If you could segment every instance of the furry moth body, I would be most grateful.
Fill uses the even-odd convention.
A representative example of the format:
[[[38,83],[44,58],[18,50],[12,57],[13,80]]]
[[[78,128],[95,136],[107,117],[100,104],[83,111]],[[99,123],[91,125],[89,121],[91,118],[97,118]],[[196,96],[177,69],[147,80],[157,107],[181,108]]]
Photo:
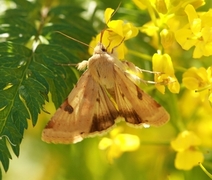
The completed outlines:
[[[169,120],[169,115],[165,109],[160,105],[150,96],[140,89],[130,78],[129,74],[126,72],[129,67],[127,63],[120,61],[113,52],[110,54],[100,42],[94,49],[94,54],[88,60],[78,64],[78,69],[83,69],[87,67],[87,69],[80,78],[78,82],[65,101],[58,109],[45,128],[42,133],[42,140],[51,143],[61,143],[65,144],[78,142],[89,136],[99,134],[105,131],[114,125],[118,117],[123,117],[127,123],[139,126],[146,124],[157,126],[159,126],[165,123]]]

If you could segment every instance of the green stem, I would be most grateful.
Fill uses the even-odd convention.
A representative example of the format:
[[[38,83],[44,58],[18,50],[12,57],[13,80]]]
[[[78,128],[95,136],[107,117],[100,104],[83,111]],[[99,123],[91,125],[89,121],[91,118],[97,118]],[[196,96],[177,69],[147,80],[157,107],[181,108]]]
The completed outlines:
[[[212,178],[212,174],[208,172],[202,164],[203,163],[199,163],[199,165],[204,172],[208,175],[208,178],[209,176],[211,180]]]
[[[130,50],[128,50],[128,53],[136,56],[146,60],[151,61],[152,59],[152,57],[148,55],[140,53],[136,51]]]
[[[154,145],[158,146],[159,145],[163,145],[167,146],[168,145],[169,147],[170,143],[169,141],[159,142],[155,142],[151,141],[153,142],[147,141],[141,141],[141,145]]]
[[[171,114],[171,122],[177,131],[180,132],[184,130],[185,130],[185,126],[182,121],[180,114],[180,110],[179,109],[176,95],[171,93],[170,97],[169,95],[170,98],[168,102],[169,102],[169,106],[171,106],[171,108],[168,108],[173,111],[169,114]]]
[[[176,66],[174,67],[175,71],[182,72],[184,73],[187,69],[183,67],[179,66]]]

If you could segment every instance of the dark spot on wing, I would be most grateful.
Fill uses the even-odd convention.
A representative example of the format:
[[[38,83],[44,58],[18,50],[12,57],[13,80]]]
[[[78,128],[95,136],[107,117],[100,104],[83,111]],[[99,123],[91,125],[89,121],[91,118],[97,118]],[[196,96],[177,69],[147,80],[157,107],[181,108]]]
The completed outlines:
[[[95,100],[99,103],[100,103],[100,99],[98,98]]]
[[[53,128],[53,127],[55,123],[54,122],[50,120],[46,126],[45,129],[49,129]]]
[[[97,73],[99,77],[101,76],[97,68]]]
[[[66,111],[70,114],[74,111],[73,107],[69,105],[66,105],[64,109]]]
[[[137,96],[141,101],[142,99],[142,94],[137,88]]]
[[[62,104],[60,108],[64,110],[65,111],[67,111],[70,115],[74,110],[74,108],[69,104],[67,98],[66,101]]]
[[[160,106],[161,108],[161,105],[155,101],[154,100],[154,105],[159,108]]]
[[[145,120],[140,117],[133,109],[132,111],[130,111],[122,112],[121,114],[125,119],[125,121],[132,124],[136,124],[147,123],[148,121],[149,120]]]
[[[91,127],[90,130],[91,134],[93,132],[106,130],[107,129],[112,126],[115,122],[115,120],[118,116],[118,113],[116,112],[110,112],[110,114],[107,114],[99,116],[99,117],[95,114],[94,114]]]

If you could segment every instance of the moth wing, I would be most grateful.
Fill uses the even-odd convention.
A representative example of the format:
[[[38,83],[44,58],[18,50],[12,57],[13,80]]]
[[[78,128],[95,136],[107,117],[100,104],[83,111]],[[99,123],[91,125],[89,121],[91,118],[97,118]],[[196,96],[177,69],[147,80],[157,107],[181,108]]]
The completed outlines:
[[[95,135],[97,132],[98,134],[101,132],[107,130],[115,124],[115,122],[116,118],[120,116],[118,111],[115,106],[115,103],[112,102],[108,95],[107,90],[102,87],[101,85],[97,84],[99,86],[98,89],[96,102],[95,107],[94,115],[92,120],[92,124],[88,135]]]
[[[83,138],[93,134],[98,131],[103,131],[112,126],[116,117],[118,116],[118,113],[114,106],[105,92],[102,88],[93,78],[87,70],[81,77],[78,82],[65,101],[57,110],[45,128],[42,133],[42,140],[46,142],[57,143],[62,143],[64,144],[80,142]]]
[[[114,66],[115,72],[115,83],[115,88],[116,100],[121,116],[123,116],[128,123],[136,125],[141,125],[146,124],[150,125],[159,126],[165,123],[169,120],[169,115],[167,111],[150,96],[143,91],[126,76],[124,71],[117,66]]]
[[[45,128],[42,133],[42,140],[47,142],[58,143],[71,143],[78,142],[82,140],[82,134],[89,131],[89,127],[91,123],[92,118],[94,109],[94,104],[97,94],[96,84],[93,79],[89,74],[87,70],[80,78],[78,82],[65,101],[57,110]]]

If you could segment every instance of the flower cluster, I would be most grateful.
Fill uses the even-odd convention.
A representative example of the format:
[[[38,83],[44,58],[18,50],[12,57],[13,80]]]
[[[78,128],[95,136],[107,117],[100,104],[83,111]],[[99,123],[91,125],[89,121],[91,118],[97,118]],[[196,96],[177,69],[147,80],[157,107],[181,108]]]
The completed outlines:
[[[171,57],[167,54],[159,55],[161,54],[154,54],[152,58],[153,66],[153,71],[157,72],[161,72],[155,75],[156,88],[163,94],[165,93],[165,85],[167,85],[168,89],[173,93],[178,93],[180,88],[179,82],[178,81],[174,74],[174,70],[173,65],[171,59]]]
[[[193,46],[196,48],[194,48],[193,57],[195,58],[199,58],[203,56],[208,56],[212,55],[212,50],[211,52],[212,46],[212,38],[211,34],[212,32],[212,20],[211,22],[212,16],[212,9],[207,12],[198,14],[195,10],[193,6],[189,4],[185,8],[185,12],[188,18],[188,23],[183,26],[185,27],[180,28],[175,34],[177,42],[181,45],[183,49],[188,50]]]
[[[205,4],[205,0],[187,0],[183,1],[167,0],[132,0],[142,13],[146,10],[151,18],[139,27],[135,27],[130,23],[126,23],[121,20],[111,20],[114,10],[109,8],[105,10],[105,20],[107,28],[92,41],[91,46],[95,46],[96,42],[101,42],[106,45],[109,52],[113,51],[113,47],[117,49],[118,59],[123,59],[128,49],[125,45],[124,41],[137,36],[139,30],[145,38],[141,40],[150,45],[155,52],[143,55],[140,51],[133,54],[146,60],[151,60],[154,77],[155,86],[160,93],[165,94],[167,88],[169,92],[170,98],[167,102],[170,106],[171,120],[179,135],[170,143],[172,148],[177,152],[175,163],[176,169],[189,170],[200,163],[205,159],[200,147],[205,146],[212,147],[212,143],[207,140],[207,143],[203,137],[207,135],[211,136],[212,132],[208,125],[210,124],[210,114],[212,114],[212,110],[207,101],[208,107],[205,103],[206,98],[212,105],[212,95],[211,91],[212,81],[212,59],[210,58],[212,54],[212,9],[201,13],[197,9]],[[100,149],[108,149],[108,156],[111,161],[115,158],[120,156],[123,152],[137,149],[139,142],[136,136],[116,132],[111,134],[111,138],[103,138],[99,145]],[[200,127],[206,128],[203,133]],[[191,131],[184,130],[189,128]]]
[[[212,84],[212,68],[210,65],[210,67],[206,69],[203,67],[199,68],[193,67],[187,70],[183,75],[183,83],[187,89],[188,88],[190,90],[195,90],[195,91],[200,93],[200,95],[203,100],[204,100],[206,96],[207,98],[212,105],[212,94],[211,90]]]
[[[172,93],[177,93],[180,91],[180,87],[189,89],[181,92],[181,96],[175,96],[179,100],[178,104],[180,109],[178,118],[173,118],[180,133],[182,128],[186,130],[190,128],[200,133],[200,137],[204,139],[209,139],[203,136],[210,136],[211,132],[210,124],[210,114],[212,113],[212,109],[205,104],[204,100],[207,99],[212,104],[211,84],[212,85],[211,59],[204,58],[212,56],[212,9],[204,12],[198,12],[197,9],[205,4],[205,0],[195,0],[191,1],[187,0],[183,1],[159,0],[152,0],[148,1],[142,0],[133,0],[136,5],[141,9],[149,12],[151,20],[139,28],[141,32],[151,37],[150,41],[151,45],[158,51],[152,57],[153,70],[161,73],[155,74],[156,87],[160,92],[165,93],[165,84]],[[183,131],[176,139],[171,142],[171,146],[177,153],[175,161],[175,167],[179,169],[188,170],[203,162],[204,156],[198,146],[202,146],[200,139],[193,131]],[[203,142],[205,146],[211,146],[211,143],[209,143],[204,140]],[[175,74],[176,68],[181,75],[177,77]],[[203,132],[200,127],[205,123]],[[194,59],[199,59],[202,58],[199,62]],[[178,83],[182,81],[182,85]],[[192,101],[194,105],[190,105]],[[183,122],[177,122],[176,120],[181,121]]]
[[[120,128],[114,128],[110,133],[110,138],[105,137],[100,141],[99,145],[99,149],[104,150],[108,149],[107,150],[108,154],[108,160],[112,163],[114,159],[120,157],[122,153],[132,151],[134,151],[138,149],[140,145],[140,141],[138,137],[139,136],[123,133],[119,133],[123,130]]]
[[[111,20],[112,15],[114,11],[113,9],[109,8],[108,7],[105,11],[105,16],[104,14],[106,25],[107,25],[107,29],[97,35],[96,38],[93,39],[90,44],[90,47],[94,47],[100,42],[104,44],[107,48],[108,53],[109,52],[112,52],[115,47],[119,60],[120,59],[124,59],[124,55],[126,54],[127,50],[126,45],[125,47],[124,41],[125,41],[136,36],[138,33],[138,28],[137,28],[130,23],[125,23],[124,21],[120,20]],[[91,55],[93,51],[93,48],[90,48],[89,51]]]
[[[202,163],[204,159],[203,153],[199,151],[197,147],[198,146],[201,144],[201,141],[199,137],[192,132],[190,131],[183,131],[178,135],[176,139],[171,142],[171,145],[174,150],[177,151],[176,159],[175,160],[175,164],[176,168],[185,170],[189,170],[198,165],[198,163]]]

